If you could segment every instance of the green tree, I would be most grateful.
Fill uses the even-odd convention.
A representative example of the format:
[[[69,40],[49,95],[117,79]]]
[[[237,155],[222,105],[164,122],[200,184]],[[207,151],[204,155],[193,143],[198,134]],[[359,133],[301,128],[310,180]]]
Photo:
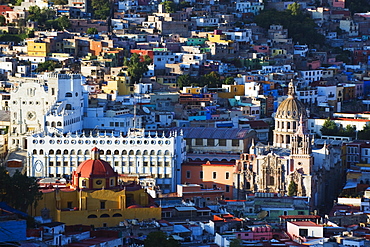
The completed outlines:
[[[299,3],[295,2],[293,3],[288,5],[287,10],[291,11],[291,14],[296,16],[297,15],[301,14],[300,13],[300,7],[301,7]]]
[[[87,34],[97,34],[98,32],[99,31],[95,28],[88,28],[87,30]]]
[[[347,125],[345,128],[341,127],[340,127],[339,131],[339,135],[342,136],[355,137],[356,131],[356,127],[351,125]]]
[[[42,194],[39,190],[38,184],[36,179],[32,177],[28,177],[18,171],[11,177],[4,167],[0,167],[0,201],[5,202],[10,206],[14,208],[23,212],[27,212],[28,208],[42,198]]]
[[[358,131],[358,139],[363,140],[370,140],[370,126],[366,124],[363,129],[364,130]]]
[[[199,80],[199,86],[217,87],[221,85],[221,81],[220,76],[217,72],[213,71],[208,74],[201,76]]]
[[[71,24],[69,20],[66,16],[62,16],[56,19],[56,20],[58,27],[59,30],[63,30],[68,28],[72,25]]]
[[[161,231],[156,231],[154,232],[150,232],[147,236],[147,237],[144,241],[144,247],[159,247],[157,246],[166,247],[178,247],[181,245],[172,237],[168,237],[167,234]]]
[[[68,4],[68,0],[53,0],[53,4],[56,5],[67,5]]]
[[[335,122],[333,121],[328,118],[329,119],[326,119],[321,129],[319,130],[321,131],[322,135],[338,135],[339,131],[339,129]]]
[[[110,4],[109,0],[92,0],[91,2],[91,6],[93,11],[93,15],[95,19],[103,19],[103,20],[107,19],[110,14]]]
[[[148,66],[152,61],[149,56],[145,56],[142,62],[139,54],[133,53],[129,59],[127,58],[124,59],[124,65],[128,67],[127,71],[128,73],[131,78],[131,83],[138,83],[142,77],[144,73],[148,71]]]
[[[281,25],[288,30],[288,35],[292,38],[294,42],[299,42],[300,44],[315,45],[323,45],[325,41],[325,37],[317,32],[317,25],[312,18],[308,14],[301,11],[297,12],[297,15],[293,15],[292,10],[278,11],[274,9],[263,10],[262,12],[254,18],[257,25],[267,29],[273,24],[277,24]]]
[[[357,13],[355,12],[360,13],[369,12],[370,10],[370,2],[367,0],[346,0],[345,3],[345,7],[349,9],[350,10],[352,14]]]
[[[38,66],[35,70],[35,72],[53,71],[56,69],[54,68],[61,68],[62,66],[62,64],[56,61],[49,60],[42,63],[39,63]]]
[[[230,242],[230,243],[229,247],[243,247],[243,243],[241,239],[235,238],[236,239],[232,239]]]
[[[0,15],[0,26],[4,26],[6,22],[6,18],[2,15]]]
[[[288,196],[296,196],[297,194],[297,185],[292,179],[288,187]]]
[[[229,85],[233,85],[234,83],[234,77],[226,77],[223,84]]]
[[[177,80],[177,84],[179,88],[181,88],[185,86],[190,86],[191,84],[191,79],[190,75],[186,74],[178,76]]]
[[[176,10],[176,4],[172,1],[165,1],[162,3],[160,4],[163,4],[166,12],[169,13],[174,13]]]

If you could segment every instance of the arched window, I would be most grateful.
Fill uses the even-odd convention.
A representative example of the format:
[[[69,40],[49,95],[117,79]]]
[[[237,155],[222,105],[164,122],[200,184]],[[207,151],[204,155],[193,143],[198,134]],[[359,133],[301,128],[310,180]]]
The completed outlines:
[[[148,151],[146,150],[144,150],[143,155],[148,155]]]
[[[56,127],[56,125],[54,121],[51,123],[51,127]]]
[[[106,218],[111,217],[107,214],[103,214],[99,217],[102,218]]]
[[[50,149],[52,150],[49,150],[49,154],[54,154],[54,150]]]
[[[123,150],[122,153],[122,155],[127,155],[127,151],[125,150]]]
[[[158,155],[162,155],[162,151],[160,149],[157,154]]]
[[[33,154],[37,154],[37,150],[35,148],[33,151]]]
[[[60,155],[61,154],[61,150],[58,149],[56,152],[57,155]]]
[[[85,155],[90,155],[90,151],[89,150],[85,150]]]
[[[153,150],[151,150],[150,155],[155,155],[155,151]]]
[[[104,150],[101,149],[100,151],[99,149],[99,153],[100,155],[104,155]]]
[[[45,123],[45,126],[49,126],[49,122],[47,120]]]
[[[129,155],[134,155],[134,151],[132,150],[130,150],[129,153]]]
[[[71,104],[66,104],[66,105],[65,109],[68,110],[72,110],[72,108]]]
[[[112,217],[121,217],[123,216],[119,213],[115,213]]]
[[[170,155],[169,151],[167,149],[164,153],[164,155]]]
[[[119,155],[119,150],[114,150],[114,155]]]
[[[59,120],[57,123],[57,126],[62,126],[62,124]]]
[[[89,218],[98,218],[97,215],[92,214],[87,217]]]
[[[106,153],[106,155],[111,155],[111,150],[107,150]]]
[[[44,154],[43,150],[41,149],[39,152],[40,155]]]
[[[66,148],[63,152],[63,154],[68,154],[68,150]]]
[[[77,155],[82,155],[82,150],[78,150],[77,153]]]
[[[65,95],[65,97],[72,97],[72,93],[71,92],[67,92]]]
[[[141,151],[139,150],[137,150],[136,155],[141,155]]]
[[[75,155],[75,150],[72,149],[70,154],[73,155]]]

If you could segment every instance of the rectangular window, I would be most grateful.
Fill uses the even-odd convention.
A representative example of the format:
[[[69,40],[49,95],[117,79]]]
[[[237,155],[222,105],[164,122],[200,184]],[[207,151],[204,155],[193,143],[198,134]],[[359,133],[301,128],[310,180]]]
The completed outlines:
[[[115,161],[114,164],[114,166],[119,166],[119,162],[117,161]]]
[[[64,161],[63,164],[63,166],[68,166],[68,162]]]
[[[227,184],[225,188],[226,192],[230,192],[230,186],[228,185]]]
[[[49,166],[54,166],[54,162],[50,161],[49,164]]]
[[[132,161],[130,161],[129,164],[129,166],[134,166],[134,162]]]
[[[72,202],[67,202],[67,208],[72,208]]]
[[[151,161],[150,164],[151,166],[155,166],[155,162],[153,161]]]
[[[226,146],[226,139],[219,139],[219,146]]]
[[[127,164],[127,162],[126,161],[122,161],[122,166],[126,166]]]
[[[189,179],[191,178],[191,172],[190,171],[186,171],[186,178]]]
[[[229,179],[230,177],[230,176],[229,172],[226,172],[225,175],[225,179]]]
[[[100,201],[100,209],[105,209],[105,208],[106,204],[105,206],[106,201]]]
[[[163,162],[161,161],[159,161],[158,164],[158,166],[163,166]]]
[[[238,139],[236,140],[232,140],[232,146],[239,146],[239,140]]]
[[[207,139],[207,146],[214,146],[215,144],[214,143],[214,139]]]
[[[212,175],[213,179],[216,179],[217,177],[217,173],[215,172],[214,171]]]
[[[165,174],[165,178],[170,178],[170,174]]]
[[[148,166],[148,162],[146,161],[144,161],[143,164],[143,166]]]
[[[196,141],[196,145],[198,146],[202,146],[203,144],[203,139],[197,138]]]
[[[203,179],[203,171],[200,171],[200,179]]]
[[[56,164],[56,166],[61,166],[61,162],[59,161],[57,161]]]
[[[110,122],[110,127],[114,127],[114,122]]]
[[[165,164],[165,166],[170,166],[170,162],[166,161]]]

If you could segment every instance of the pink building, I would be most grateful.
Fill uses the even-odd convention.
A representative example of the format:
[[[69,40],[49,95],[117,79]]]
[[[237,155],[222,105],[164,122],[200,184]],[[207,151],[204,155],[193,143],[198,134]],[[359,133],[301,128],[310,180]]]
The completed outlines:
[[[242,231],[235,233],[238,239],[249,241],[260,240],[271,240],[273,235],[271,226],[267,225],[260,225],[256,226],[252,226],[251,229],[251,230],[246,231]]]
[[[332,6],[334,7],[341,8],[345,8],[345,0],[333,0],[332,2]]]

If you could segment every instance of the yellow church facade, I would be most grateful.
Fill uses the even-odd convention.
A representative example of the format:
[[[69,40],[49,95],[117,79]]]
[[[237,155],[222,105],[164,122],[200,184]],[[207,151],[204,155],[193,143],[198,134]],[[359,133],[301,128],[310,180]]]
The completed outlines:
[[[118,225],[126,219],[150,220],[155,219],[161,219],[161,208],[155,205],[151,197],[138,184],[122,185],[118,185],[118,174],[112,169],[108,163],[99,159],[99,149],[93,150],[95,157],[82,163],[73,174],[71,185],[64,188],[54,188],[51,186],[41,189],[43,193],[43,198],[37,202],[37,206],[30,209],[32,216],[42,216],[42,212],[47,210],[53,221],[63,222],[67,225],[74,225],[78,224],[89,225],[94,225],[94,227],[113,227]]]

